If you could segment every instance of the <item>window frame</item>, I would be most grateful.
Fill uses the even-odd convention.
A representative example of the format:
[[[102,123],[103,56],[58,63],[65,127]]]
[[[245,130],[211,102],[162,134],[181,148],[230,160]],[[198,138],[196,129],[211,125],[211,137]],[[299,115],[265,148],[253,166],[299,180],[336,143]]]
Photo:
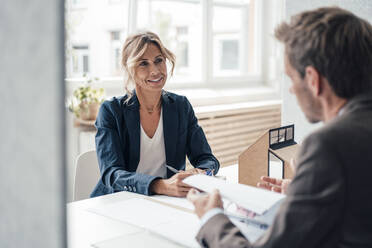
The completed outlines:
[[[261,41],[262,37],[260,30],[262,26],[262,1],[258,0],[255,1],[254,10],[254,41],[255,45],[254,54],[254,61],[257,65],[255,72],[246,75],[228,76],[214,76],[213,73],[213,6],[230,7],[238,8],[247,6],[244,4],[220,2],[211,0],[173,0],[173,2],[200,3],[202,10],[202,35],[201,39],[202,43],[202,53],[201,57],[202,61],[201,80],[191,81],[178,81],[171,84],[167,84],[167,89],[200,88],[208,88],[215,87],[219,88],[226,87],[226,82],[228,82],[230,87],[247,87],[247,84],[251,84],[255,86],[262,83],[262,66],[261,57],[262,51]],[[129,9],[128,20],[129,26],[127,32],[128,35],[137,31],[136,26],[138,1],[134,0],[129,0]],[[246,40],[248,37],[248,29],[244,29],[244,36]],[[247,53],[246,49],[248,45],[244,45],[242,53],[246,54]],[[248,12],[242,20],[245,23],[249,22],[247,21]],[[154,1],[170,1],[168,0],[151,0]],[[171,78],[167,80],[172,80]]]
[[[90,48],[89,44],[83,43],[75,43],[71,45],[72,49],[71,50],[72,54],[70,58],[70,66],[69,70],[70,70],[72,75],[78,75],[89,74],[91,70],[91,61]],[[84,56],[88,57],[87,58],[87,62],[88,70],[86,73],[84,70]],[[74,58],[78,59],[77,60],[77,64],[78,70],[79,71],[75,72],[74,67],[75,63],[74,62]],[[76,48],[78,47],[85,47],[83,48]]]
[[[276,78],[274,84],[266,75],[268,70],[264,64],[268,64],[270,58],[262,58],[267,55],[267,51],[263,51],[263,47],[267,46],[268,43],[263,39],[263,34],[266,34],[268,29],[273,24],[265,20],[265,12],[263,11],[266,7],[264,1],[259,0],[255,0],[254,9],[254,41],[255,45],[254,54],[256,66],[255,72],[244,75],[228,76],[213,76],[213,21],[212,17],[213,9],[215,5],[228,7],[240,5],[233,3],[229,3],[223,2],[217,3],[212,0],[176,0],[172,0],[176,2],[197,2],[201,4],[202,12],[201,16],[202,18],[202,53],[201,58],[202,62],[201,75],[200,80],[190,81],[175,81],[171,78],[167,79],[174,82],[166,84],[165,89],[174,91],[186,89],[220,89],[257,88],[261,88],[270,93],[265,93],[259,98],[264,99],[275,97],[279,98],[280,92],[280,88],[277,83],[281,78]],[[136,0],[129,0],[127,17],[128,19],[128,27],[122,31],[127,35],[136,32],[138,8]],[[113,76],[111,77],[101,77],[101,81],[100,86],[105,88],[109,92],[123,92],[123,78],[120,76]],[[72,78],[65,78],[69,88],[77,83],[83,82],[83,78],[70,77]],[[248,13],[243,17],[243,22],[247,23]],[[244,28],[245,33],[244,35],[247,39],[248,28]],[[272,46],[271,50],[279,50],[277,46]],[[274,7],[280,6],[281,3],[276,3]],[[274,22],[278,20],[278,17],[273,17]],[[275,51],[271,54],[279,54]],[[151,0],[154,1],[165,1],[163,0]],[[243,49],[248,48],[247,44]],[[244,6],[249,5],[240,4]],[[283,65],[279,63],[279,66]]]

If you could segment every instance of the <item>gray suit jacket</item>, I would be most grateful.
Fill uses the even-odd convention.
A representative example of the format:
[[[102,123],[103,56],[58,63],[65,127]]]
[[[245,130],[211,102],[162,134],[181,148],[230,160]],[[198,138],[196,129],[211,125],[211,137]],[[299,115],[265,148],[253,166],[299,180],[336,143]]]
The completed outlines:
[[[220,214],[213,217],[202,227],[197,236],[197,240],[205,247],[226,247],[305,248],[309,247],[320,248],[372,247],[372,94],[355,97],[346,104],[344,113],[328,123],[323,127],[306,138],[303,143],[297,159],[297,170],[286,197],[272,225],[264,235],[252,245],[229,220],[225,215]]]

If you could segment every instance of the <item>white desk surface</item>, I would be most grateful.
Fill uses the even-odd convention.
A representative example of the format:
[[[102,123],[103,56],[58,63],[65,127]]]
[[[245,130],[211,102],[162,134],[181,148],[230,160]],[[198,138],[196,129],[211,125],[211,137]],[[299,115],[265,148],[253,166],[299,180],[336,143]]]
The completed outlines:
[[[147,196],[142,195],[129,192],[120,192],[103,196],[74,202],[67,204],[67,222],[68,248],[91,248],[93,244],[98,244],[103,241],[116,242],[122,243],[123,247],[183,247],[179,245],[147,231],[141,228],[115,220],[89,212],[85,209],[97,207],[116,202],[133,198],[147,198]],[[218,175],[226,176],[227,181],[238,182],[238,166],[236,165],[220,168]],[[104,244],[99,246],[100,248],[104,248]]]

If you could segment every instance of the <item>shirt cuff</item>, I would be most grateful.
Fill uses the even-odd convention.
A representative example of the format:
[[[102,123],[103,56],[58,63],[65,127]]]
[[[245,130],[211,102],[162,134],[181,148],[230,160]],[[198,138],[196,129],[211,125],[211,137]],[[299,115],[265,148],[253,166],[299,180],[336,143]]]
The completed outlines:
[[[223,209],[219,208],[214,208],[210,210],[205,213],[200,220],[201,227],[202,226],[207,222],[207,221],[213,217],[218,214],[222,214],[224,213]]]

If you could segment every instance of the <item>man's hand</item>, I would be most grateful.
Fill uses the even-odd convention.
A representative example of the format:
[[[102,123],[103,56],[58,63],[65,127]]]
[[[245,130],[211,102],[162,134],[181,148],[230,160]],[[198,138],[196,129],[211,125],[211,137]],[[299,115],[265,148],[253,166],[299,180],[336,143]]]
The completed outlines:
[[[182,182],[183,179],[194,174],[188,172],[184,172],[182,171],[172,176],[171,178],[167,179],[157,179],[152,182],[150,186],[150,190],[156,194],[166,195],[170,196],[185,197],[191,188],[190,186]]]
[[[205,213],[214,208],[219,208],[223,209],[223,203],[222,201],[218,190],[214,190],[212,193],[207,195],[199,193],[197,190],[192,188],[187,195],[187,199],[192,202],[195,207],[195,212],[200,219]]]
[[[257,187],[273,191],[284,194],[286,194],[289,186],[292,180],[288,179],[278,179],[265,176],[263,176],[260,178],[262,182],[257,183]],[[294,174],[296,170],[295,161],[296,163],[295,159],[292,158],[290,161],[290,166],[293,172]]]
[[[263,181],[256,184],[260,188],[261,188],[273,191],[284,194],[288,193],[287,192],[288,187],[291,182],[291,180],[289,179],[278,179],[265,176],[262,176],[260,179]]]

